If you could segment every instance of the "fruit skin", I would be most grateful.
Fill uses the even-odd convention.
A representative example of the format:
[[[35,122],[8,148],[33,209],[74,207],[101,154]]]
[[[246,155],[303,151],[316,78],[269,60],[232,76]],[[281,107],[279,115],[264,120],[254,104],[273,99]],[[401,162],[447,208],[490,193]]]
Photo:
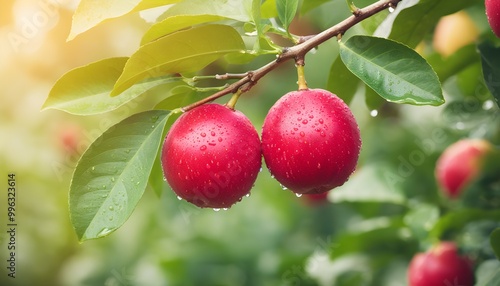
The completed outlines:
[[[447,197],[454,199],[459,198],[469,183],[476,179],[480,171],[484,156],[494,147],[488,142],[481,139],[464,139],[454,143],[446,148],[439,158],[436,164],[435,175],[440,188]]]
[[[219,104],[206,104],[195,108],[180,116],[172,126],[167,135],[162,150],[162,166],[165,177],[173,190],[179,197],[200,207],[219,208],[228,208],[249,193],[261,168],[261,153],[259,136],[254,127],[245,115],[240,112]]]
[[[433,40],[433,46],[435,50],[445,57],[447,57],[451,55],[461,48],[473,42],[479,36],[479,31],[474,22],[467,13],[463,11],[458,12],[444,17],[442,17],[439,21],[435,29]]]
[[[361,144],[359,129],[354,117],[349,108],[340,98],[326,90],[318,89],[306,89],[288,93],[278,100],[269,111],[265,119],[262,130],[262,151],[267,166],[273,176],[284,186],[298,194],[317,193],[325,192],[343,184],[355,169],[359,155]]]
[[[491,28],[496,35],[496,36],[500,38],[500,1],[496,0],[486,0],[485,3],[487,19]]]
[[[451,285],[470,286],[474,285],[474,275],[470,261],[466,258],[460,256],[457,250],[457,246],[452,242],[441,242],[426,253],[419,253],[414,256],[409,265],[408,272],[408,278],[409,286],[447,286]]]

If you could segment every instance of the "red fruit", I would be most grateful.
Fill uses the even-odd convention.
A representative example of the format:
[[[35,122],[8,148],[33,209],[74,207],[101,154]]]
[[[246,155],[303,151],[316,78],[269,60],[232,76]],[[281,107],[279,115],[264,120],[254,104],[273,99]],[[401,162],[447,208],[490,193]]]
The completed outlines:
[[[476,179],[481,168],[482,159],[484,156],[492,147],[488,141],[476,139],[463,139],[449,146],[441,155],[436,164],[435,175],[439,185],[444,194],[451,198],[458,198],[469,183]]]
[[[348,106],[337,96],[325,90],[317,89],[307,89],[288,93],[278,100],[270,110],[265,119],[262,131],[262,151],[266,164],[272,175],[284,186],[298,194],[315,193],[325,192],[343,184],[355,169],[359,154],[361,143],[358,126]]]
[[[228,208],[250,192],[261,167],[261,153],[259,135],[249,120],[240,112],[218,104],[205,104],[190,111],[180,116],[172,126],[166,137],[162,151],[162,164],[165,177],[175,193],[181,198],[200,207],[221,208]]]
[[[409,286],[450,286],[455,285],[466,286],[470,286],[474,285],[474,276],[470,262],[467,258],[462,257],[458,254],[456,245],[452,242],[442,242],[426,253],[420,253],[414,256],[410,263],[408,270],[408,276]]]
[[[486,0],[485,2],[486,12],[487,18],[490,26],[494,33],[499,37],[500,37],[500,1],[498,0]]]

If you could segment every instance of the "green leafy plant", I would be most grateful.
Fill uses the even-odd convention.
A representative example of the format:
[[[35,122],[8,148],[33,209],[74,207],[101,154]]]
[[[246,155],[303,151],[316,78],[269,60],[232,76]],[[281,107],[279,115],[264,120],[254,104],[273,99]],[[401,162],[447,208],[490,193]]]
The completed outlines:
[[[69,191],[69,205],[71,220],[80,241],[107,236],[124,224],[133,212],[149,184],[160,197],[164,189],[163,168],[172,166],[165,176],[178,196],[192,202],[201,197],[192,196],[191,190],[207,187],[214,178],[202,173],[194,159],[207,154],[192,152],[186,157],[178,151],[171,162],[192,156],[192,162],[182,166],[167,162],[170,145],[162,143],[169,131],[174,130],[170,143],[181,133],[171,126],[226,96],[226,103],[216,104],[225,111],[234,112],[236,101],[257,87],[264,92],[272,87],[258,84],[269,74],[294,62],[298,77],[280,79],[298,83],[298,91],[289,92],[305,99],[317,89],[338,96],[340,109],[347,111],[350,104],[361,97],[371,115],[366,121],[387,120],[385,129],[369,128],[361,129],[361,137],[380,138],[362,144],[372,144],[375,154],[359,155],[359,133],[339,153],[348,153],[345,174],[339,182],[317,182],[313,174],[304,172],[291,183],[285,180],[288,169],[279,174],[271,166],[276,159],[288,167],[278,148],[289,148],[290,138],[280,138],[283,147],[265,134],[277,135],[279,119],[287,117],[280,113],[277,119],[263,128],[262,142],[265,161],[278,181],[295,192],[298,187],[297,181],[312,180],[305,188],[325,193],[334,187],[327,199],[345,208],[360,224],[355,227],[343,226],[343,231],[333,238],[334,250],[325,249],[331,262],[352,263],[359,267],[319,278],[352,286],[353,281],[367,281],[367,285],[382,285],[379,276],[357,276],[356,271],[376,264],[373,273],[399,272],[399,266],[392,267],[392,260],[408,261],[418,251],[444,240],[455,241],[475,257],[475,271],[492,274],[491,282],[499,278],[486,264],[498,256],[499,185],[497,160],[485,160],[484,172],[478,174],[457,199],[452,201],[439,196],[433,174],[435,160],[447,146],[464,137],[479,137],[495,146],[500,140],[498,110],[500,103],[500,43],[487,24],[484,1],[391,0],[346,2],[348,17],[311,35],[294,34],[292,27],[298,18],[317,8],[327,7],[333,1],[237,0],[114,1],[105,6],[91,0],[82,0],[74,14],[69,40],[105,22],[154,8],[161,12],[144,33],[136,51],[129,56],[107,58],[70,70],[55,82],[42,109],[55,109],[83,117],[111,113],[135,102],[143,109],[127,116],[103,132],[82,155],[74,171]],[[461,11],[471,16],[476,23],[474,41],[445,56],[434,47],[434,29],[442,17]],[[259,174],[257,160],[253,160],[251,166],[241,165],[245,179],[226,185],[228,194],[239,182],[244,188],[234,196],[207,200],[205,196],[195,204],[202,207],[225,208],[240,200]],[[443,121],[430,131],[423,125],[405,126],[397,120],[404,107],[433,108],[443,105]],[[306,84],[306,64],[314,62],[314,52],[326,48],[332,62],[322,87]],[[476,247],[469,241],[469,229],[482,229],[480,238],[489,242],[487,249]],[[181,173],[189,174],[191,186],[181,186],[172,178]],[[220,151],[209,155],[226,165],[232,161]],[[428,138],[412,143],[407,137],[419,133],[419,127]],[[330,145],[311,157],[323,154],[337,155]],[[221,113],[214,113],[210,120],[229,118]],[[236,152],[232,154],[242,160],[248,153]],[[308,172],[311,166],[305,157],[303,166]],[[324,107],[335,114],[336,105]],[[346,181],[357,164],[356,172]],[[390,259],[381,249],[391,253]],[[204,164],[212,158],[203,157]]]

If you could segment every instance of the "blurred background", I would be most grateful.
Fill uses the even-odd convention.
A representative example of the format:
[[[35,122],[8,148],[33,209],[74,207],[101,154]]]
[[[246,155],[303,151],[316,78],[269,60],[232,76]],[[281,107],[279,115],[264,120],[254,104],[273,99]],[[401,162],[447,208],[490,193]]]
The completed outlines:
[[[434,177],[434,162],[445,147],[462,137],[482,137],[498,144],[498,108],[482,83],[480,66],[472,64],[466,73],[451,77],[445,90],[445,100],[457,103],[452,111],[448,104],[440,107],[420,107],[385,104],[375,111],[366,107],[362,86],[350,105],[360,126],[363,144],[358,170],[344,187],[331,193],[328,198],[298,198],[292,192],[282,190],[265,169],[260,175],[250,196],[226,211],[199,209],[183,201],[179,201],[164,182],[165,191],[160,198],[149,188],[129,220],[118,230],[105,238],[79,243],[69,220],[68,205],[68,189],[73,169],[80,156],[93,140],[113,124],[136,112],[150,107],[148,100],[135,104],[128,104],[106,115],[81,117],[54,110],[39,111],[51,88],[60,76],[71,69],[106,57],[128,56],[139,47],[140,38],[149,25],[138,14],[110,21],[66,42],[77,0],[3,0],[0,7],[0,174],[6,183],[8,173],[15,173],[17,182],[17,266],[15,279],[8,278],[5,272],[6,242],[6,194],[1,195],[1,285],[402,285],[406,285],[406,267],[413,254],[427,247],[425,223],[437,221],[441,208],[453,208],[439,195]],[[251,120],[259,132],[267,111],[281,95],[296,88],[296,73],[292,62],[267,75],[250,93],[244,95],[237,105]],[[316,33],[344,19],[349,13],[344,1],[331,1],[320,7],[312,9],[294,23],[293,33],[304,35]],[[306,75],[310,87],[325,88],[338,47],[336,41],[328,41],[306,57]],[[452,234],[466,244],[479,229],[486,234],[499,223],[483,221],[481,225],[471,225]],[[247,66],[230,66],[212,65],[205,72],[244,72],[270,61],[273,57],[264,57]],[[469,247],[478,255],[491,256],[492,252],[483,242],[480,247],[475,242]],[[468,11],[476,20],[478,31],[486,28],[478,8]],[[423,50],[432,50],[432,34],[423,46]],[[418,217],[414,210],[425,208],[431,211]],[[470,80],[457,85],[456,78],[461,76]],[[363,33],[363,27],[355,27],[350,33]],[[359,6],[375,1],[359,1]],[[460,104],[465,98],[469,105]]]

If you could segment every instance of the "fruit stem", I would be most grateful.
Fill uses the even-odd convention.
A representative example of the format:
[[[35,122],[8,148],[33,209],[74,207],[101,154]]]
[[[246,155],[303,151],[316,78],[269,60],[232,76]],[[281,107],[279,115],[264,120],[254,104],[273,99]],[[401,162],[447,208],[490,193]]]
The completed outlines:
[[[296,65],[298,76],[298,90],[307,90],[308,88],[307,83],[305,78],[304,65],[305,65],[303,60],[299,61],[296,61]]]
[[[239,98],[243,92],[241,89],[238,89],[232,96],[226,105],[229,108],[234,110],[234,108]]]

